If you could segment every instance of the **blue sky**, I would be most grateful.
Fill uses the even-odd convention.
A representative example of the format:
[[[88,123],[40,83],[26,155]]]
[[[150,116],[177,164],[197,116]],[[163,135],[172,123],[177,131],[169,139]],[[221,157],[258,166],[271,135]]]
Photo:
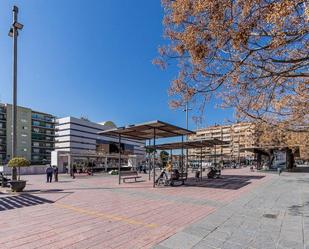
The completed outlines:
[[[112,120],[118,125],[137,123],[158,119],[185,127],[185,113],[181,110],[173,110],[169,108],[167,90],[171,80],[177,75],[176,67],[163,71],[150,63],[157,54],[157,47],[165,42],[162,36],[162,22],[163,12],[159,0],[91,0],[32,0],[12,1],[0,0],[0,102],[11,103],[12,61],[12,41],[7,35],[12,19],[12,7],[15,3],[19,8],[19,21],[25,25],[19,36],[18,87],[18,104],[40,111],[52,113],[59,117],[66,116],[85,116],[94,121]],[[212,102],[206,108],[204,125],[224,122],[228,119],[232,120],[232,111],[215,109]],[[190,120],[190,129],[196,129],[195,124]]]

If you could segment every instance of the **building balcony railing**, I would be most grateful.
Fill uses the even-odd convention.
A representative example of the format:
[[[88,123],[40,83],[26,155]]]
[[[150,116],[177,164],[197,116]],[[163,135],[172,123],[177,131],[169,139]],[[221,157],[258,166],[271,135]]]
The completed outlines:
[[[32,130],[32,134],[42,135],[46,136],[55,137],[56,135],[55,134],[51,134],[39,132],[36,132]]]
[[[55,127],[49,127],[38,125],[32,124],[32,127],[39,128],[47,129],[51,130],[55,130]]]
[[[49,140],[37,138],[32,138],[33,141],[41,142],[54,143],[55,143],[55,140]]]
[[[43,118],[36,117],[32,117],[32,120],[36,121],[40,121],[53,124],[56,124],[56,120],[52,120]]]
[[[36,152],[32,151],[32,154],[37,154],[35,155],[44,154],[51,154],[51,152]]]

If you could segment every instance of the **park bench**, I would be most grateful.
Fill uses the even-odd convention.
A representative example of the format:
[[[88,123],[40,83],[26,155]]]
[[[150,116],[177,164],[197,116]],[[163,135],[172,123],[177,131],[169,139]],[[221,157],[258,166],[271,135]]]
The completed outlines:
[[[174,183],[175,182],[181,182],[179,181],[184,182],[187,178],[187,173],[183,172],[184,173],[179,172],[178,175],[178,177],[177,177],[173,174],[172,173],[171,184],[173,187]]]
[[[120,177],[123,181],[124,182],[126,181],[124,180],[131,179],[135,179],[135,183],[139,177],[140,178],[142,177],[138,175],[137,171],[120,171]]]

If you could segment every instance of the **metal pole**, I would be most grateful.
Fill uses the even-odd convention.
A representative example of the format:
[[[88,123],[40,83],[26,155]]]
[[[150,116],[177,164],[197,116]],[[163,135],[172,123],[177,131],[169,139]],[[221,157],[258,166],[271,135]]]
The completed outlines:
[[[186,102],[186,128],[188,131],[188,110],[189,112],[188,106],[188,102]],[[189,174],[188,173],[188,149],[186,149],[186,174]],[[188,141],[188,134],[186,137],[186,141]],[[187,179],[187,175],[186,175],[186,179]]]
[[[11,159],[18,155],[17,154],[17,102],[17,42],[18,32],[17,27],[14,26],[14,23],[17,23],[18,19],[18,7],[14,6],[13,9],[13,23],[12,27],[13,35],[13,99],[12,120],[12,155]],[[12,179],[15,180],[17,179],[17,174],[16,167],[13,167],[12,172]]]
[[[151,179],[151,168],[150,165],[151,167],[150,156],[150,150],[149,152],[151,144],[151,139],[149,139],[149,143],[148,158],[148,168],[149,182]]]
[[[118,168],[118,172],[119,184],[121,184],[121,134],[119,134],[119,159]]]
[[[214,146],[214,166],[216,167],[217,160],[216,159],[216,143]]]
[[[184,169],[182,168],[184,168],[184,164],[183,160],[184,154],[183,147],[184,137],[182,134],[182,141],[181,156],[181,168],[182,180],[182,184],[184,184],[184,178],[183,177],[184,173]]]
[[[202,148],[201,146],[200,155],[200,178],[202,181]]]
[[[156,182],[155,176],[156,176],[155,172],[156,168],[155,161],[156,145],[156,128],[154,128],[153,135],[153,148],[154,152],[153,153],[153,186],[155,189],[155,180]]]

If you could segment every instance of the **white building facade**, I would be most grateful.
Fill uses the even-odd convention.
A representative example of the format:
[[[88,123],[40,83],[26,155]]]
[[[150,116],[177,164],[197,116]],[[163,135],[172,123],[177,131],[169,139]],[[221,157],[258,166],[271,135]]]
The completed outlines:
[[[117,154],[119,153],[119,144],[118,137],[110,137],[97,134],[101,131],[116,128],[116,125],[110,121],[99,123],[95,123],[83,118],[67,117],[57,119],[55,145],[55,150],[52,154],[52,164],[57,165],[61,167],[64,162],[65,165],[72,164],[71,160],[67,158],[63,159],[63,155],[72,156],[76,158],[87,157],[91,156],[95,159],[95,155],[105,157],[105,165],[107,161],[107,157],[112,158],[117,158]],[[141,141],[125,139],[121,139],[121,150],[123,154],[127,156],[132,155],[141,159],[144,159],[145,155],[145,142]],[[60,158],[62,154],[62,159]]]

